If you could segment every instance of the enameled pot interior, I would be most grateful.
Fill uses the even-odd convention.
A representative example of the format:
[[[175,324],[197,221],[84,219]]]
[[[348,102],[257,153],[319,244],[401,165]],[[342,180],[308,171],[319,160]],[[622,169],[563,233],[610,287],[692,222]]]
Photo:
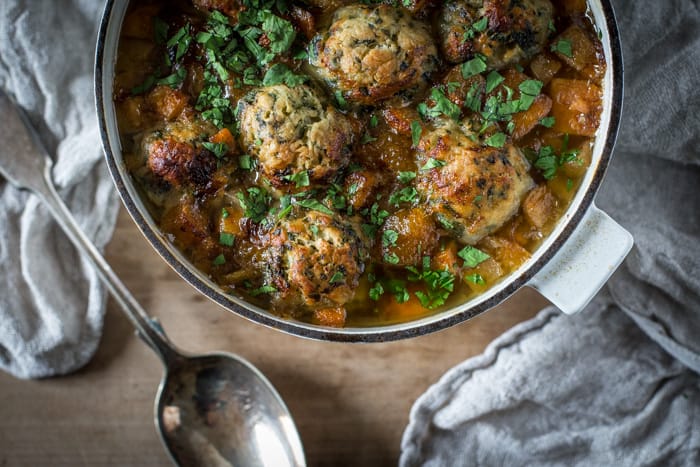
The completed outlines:
[[[448,327],[471,318],[495,306],[526,284],[559,249],[574,230],[590,205],[603,178],[612,152],[618,128],[622,102],[622,61],[618,34],[613,10],[609,0],[589,0],[596,26],[600,32],[608,67],[603,82],[604,87],[603,108],[600,127],[596,135],[591,165],[567,211],[530,259],[508,277],[484,293],[459,306],[414,321],[384,326],[356,328],[329,328],[281,318],[238,297],[226,293],[216,284],[192,266],[186,257],[169,242],[145,207],[124,164],[112,95],[114,73],[120,29],[128,6],[128,0],[107,0],[98,38],[95,74],[96,105],[107,162],[116,186],[128,211],[142,232],[157,251],[184,279],[205,295],[227,309],[260,324],[304,337],[323,340],[351,342],[379,342],[406,338],[421,335]]]

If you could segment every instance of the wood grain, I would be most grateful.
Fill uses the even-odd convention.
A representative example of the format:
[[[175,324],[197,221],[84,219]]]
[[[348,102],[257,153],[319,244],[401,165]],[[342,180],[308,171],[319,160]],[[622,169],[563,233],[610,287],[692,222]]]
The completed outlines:
[[[220,350],[238,353],[262,370],[278,389],[291,410],[301,434],[309,466],[396,465],[400,450],[400,441],[412,403],[448,369],[467,358],[481,353],[490,341],[515,324],[533,316],[547,301],[525,288],[499,307],[470,321],[438,333],[406,341],[383,344],[339,344],[311,341],[291,336],[243,320],[201,296],[170,269],[149,246],[122,209],[113,240],[107,250],[108,261],[145,308],[160,319],[172,340],[185,350],[196,352]],[[84,368],[69,376],[36,381],[21,381],[0,373],[0,466],[101,466],[170,465],[153,426],[153,401],[162,371],[156,356],[134,336],[131,325],[110,300],[105,320],[104,336],[94,359]]]

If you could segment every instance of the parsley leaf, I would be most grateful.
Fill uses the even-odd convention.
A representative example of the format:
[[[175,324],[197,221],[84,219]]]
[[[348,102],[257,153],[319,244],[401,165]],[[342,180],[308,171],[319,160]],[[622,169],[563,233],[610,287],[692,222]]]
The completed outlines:
[[[470,246],[467,246],[458,252],[458,256],[464,260],[464,266],[470,268],[474,268],[491,257],[484,252],[474,247]]]

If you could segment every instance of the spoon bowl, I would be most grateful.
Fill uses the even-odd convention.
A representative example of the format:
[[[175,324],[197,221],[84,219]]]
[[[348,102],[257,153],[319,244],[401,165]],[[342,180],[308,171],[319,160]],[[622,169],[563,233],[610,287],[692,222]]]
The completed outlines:
[[[0,112],[3,116],[3,123],[0,127],[0,172],[10,183],[33,192],[43,201],[76,248],[91,260],[103,281],[137,330],[138,335],[154,350],[164,364],[165,371],[155,403],[156,425],[166,448],[175,464],[186,466],[249,466],[292,467],[305,466],[302,444],[288,409],[270,382],[252,365],[238,356],[223,353],[198,356],[187,356],[172,344],[157,321],[149,317],[80,228],[56,191],[51,175],[52,159],[42,144],[24,111],[0,88]]]
[[[184,465],[229,465],[290,467],[304,464],[303,449],[292,420],[282,400],[262,374],[246,361],[229,354],[218,353],[200,356],[178,358],[171,366],[162,381],[156,401],[155,410],[156,423],[163,441],[173,455]]]

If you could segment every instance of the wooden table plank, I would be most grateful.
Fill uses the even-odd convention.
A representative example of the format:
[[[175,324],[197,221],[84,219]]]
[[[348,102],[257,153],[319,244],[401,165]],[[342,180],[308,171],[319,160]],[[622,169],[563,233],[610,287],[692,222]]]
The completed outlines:
[[[193,290],[155,254],[122,209],[107,256],[114,269],[148,311],[159,317],[173,342],[192,353],[220,350],[241,354],[264,372],[282,395],[296,419],[310,466],[369,465],[396,465],[400,449],[400,441],[412,402],[452,366],[471,356],[481,353],[489,342],[516,323],[529,318],[547,302],[533,291],[523,290],[497,308],[466,323],[435,334],[406,341],[382,344],[341,344],[310,341],[280,333],[249,322],[222,309]],[[0,465],[39,466],[92,466],[169,465],[153,425],[153,400],[162,371],[156,357],[134,335],[130,324],[110,300],[106,316],[104,335],[95,358],[84,369],[65,377],[36,381],[21,381],[0,373]]]

